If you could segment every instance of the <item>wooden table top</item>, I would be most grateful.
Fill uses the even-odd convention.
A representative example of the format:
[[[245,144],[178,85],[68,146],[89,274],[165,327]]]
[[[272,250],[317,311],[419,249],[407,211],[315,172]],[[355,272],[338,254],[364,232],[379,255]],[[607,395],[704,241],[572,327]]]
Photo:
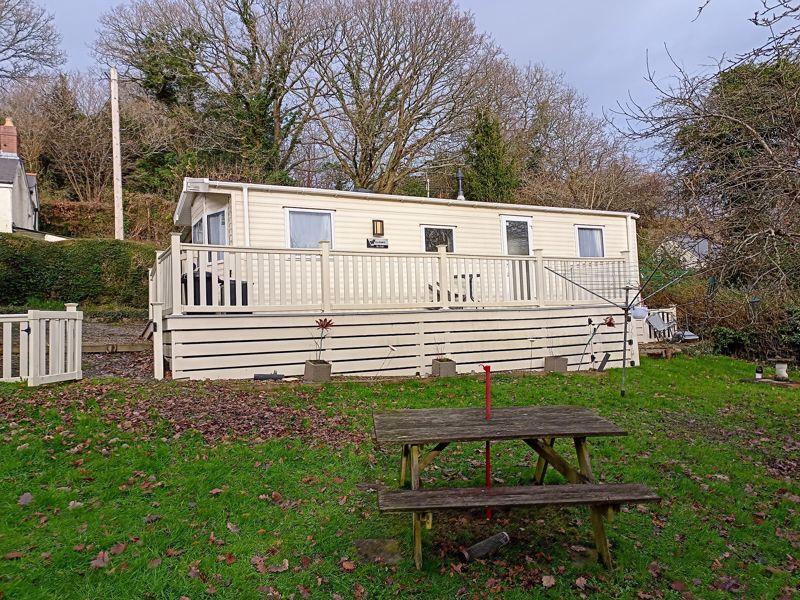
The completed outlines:
[[[374,412],[374,438],[379,445],[400,444],[420,445],[446,442],[507,440],[552,437],[580,437],[625,435],[626,431],[588,409],[576,406],[533,406],[527,407],[494,408],[487,422],[484,408],[428,409],[411,409],[392,411]]]

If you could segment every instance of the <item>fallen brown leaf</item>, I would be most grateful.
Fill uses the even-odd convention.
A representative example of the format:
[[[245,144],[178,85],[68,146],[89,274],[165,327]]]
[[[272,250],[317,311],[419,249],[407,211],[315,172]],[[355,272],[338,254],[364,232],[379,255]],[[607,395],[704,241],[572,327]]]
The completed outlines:
[[[126,548],[126,544],[122,542],[121,542],[114,544],[109,550],[110,553],[114,555],[118,555],[122,553]]]
[[[100,551],[97,555],[90,563],[91,568],[97,569],[106,567],[110,561],[110,554],[106,551]]]

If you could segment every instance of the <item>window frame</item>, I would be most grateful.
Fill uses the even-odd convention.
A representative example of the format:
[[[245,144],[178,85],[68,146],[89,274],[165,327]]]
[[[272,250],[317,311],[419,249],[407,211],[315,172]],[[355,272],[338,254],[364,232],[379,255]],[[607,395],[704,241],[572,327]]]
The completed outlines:
[[[206,231],[205,214],[201,214],[199,218],[192,223],[191,230],[191,243],[193,244],[204,245],[206,237],[205,238]],[[203,237],[203,241],[201,242],[195,240],[195,228],[200,224],[200,232]]]
[[[192,223],[191,232],[191,243],[201,245],[213,245],[209,243],[209,236],[208,217],[223,213],[224,213],[225,225],[224,230],[224,243],[220,244],[212,244],[217,245],[229,246],[229,238],[228,227],[230,222],[229,218],[229,207],[224,207],[219,209],[209,211],[204,209],[203,213]],[[202,221],[202,230],[204,241],[202,242],[194,242],[194,227]]]
[[[291,246],[290,215],[292,212],[301,213],[307,213],[328,214],[330,217],[330,225],[331,233],[330,248],[335,250],[335,210],[310,208],[284,207],[285,242],[285,248],[289,250],[318,250],[319,246],[316,248],[294,248]]]
[[[601,225],[594,225],[574,224],[575,238],[575,244],[576,254],[578,258],[592,259],[593,258],[606,258],[607,253],[606,251],[605,226]],[[579,230],[583,229],[600,230],[600,236],[602,255],[600,256],[581,256]]]
[[[525,256],[523,255],[509,255],[508,250],[507,232],[506,230],[508,221],[525,221],[528,226],[528,256],[533,256],[533,243],[534,245],[533,234],[533,218],[529,216],[505,215],[500,215],[501,250],[501,253],[506,256]]]
[[[453,244],[453,255],[457,252],[456,234],[457,226],[429,224],[420,224],[420,230],[421,246],[422,252],[430,254],[438,252],[436,250],[430,251],[426,249],[425,230],[429,228],[432,229],[447,229],[452,232]]]
[[[205,234],[206,245],[228,246],[228,233],[229,217],[227,207],[222,209],[204,213],[205,227],[204,236]],[[221,244],[211,244],[210,241],[208,221],[209,217],[223,213],[224,221],[224,226],[223,230],[224,240]]]

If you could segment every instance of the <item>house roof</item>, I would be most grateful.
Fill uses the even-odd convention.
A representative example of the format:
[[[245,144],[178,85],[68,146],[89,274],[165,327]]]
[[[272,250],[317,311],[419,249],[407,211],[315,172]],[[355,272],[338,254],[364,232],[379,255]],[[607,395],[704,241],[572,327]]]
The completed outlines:
[[[220,181],[196,178],[185,178],[183,187],[174,216],[174,223],[187,224],[192,200],[195,194],[207,192],[212,188],[250,189],[254,190],[296,195],[301,194],[353,199],[390,201],[417,204],[430,204],[526,211],[567,213],[572,214],[639,217],[637,213],[574,208],[502,203],[491,203],[476,201],[434,198],[325,189]]]
[[[0,158],[0,184],[10,184],[14,182],[19,168],[20,162],[19,158]]]

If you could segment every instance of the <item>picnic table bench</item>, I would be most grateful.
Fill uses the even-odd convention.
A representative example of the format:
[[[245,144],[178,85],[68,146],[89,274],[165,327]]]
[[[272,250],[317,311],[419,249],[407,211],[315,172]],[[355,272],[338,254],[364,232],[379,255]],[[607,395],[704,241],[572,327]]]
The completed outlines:
[[[494,409],[488,421],[483,409],[411,409],[373,413],[374,439],[379,446],[400,445],[401,453],[399,482],[402,489],[410,473],[410,489],[380,490],[378,494],[379,509],[383,512],[411,512],[415,566],[419,569],[422,563],[422,527],[431,528],[431,511],[548,506],[589,506],[594,539],[599,556],[609,569],[612,562],[603,519],[611,520],[621,504],[657,502],[661,499],[646,486],[638,484],[596,484],[592,471],[587,442],[588,437],[626,435],[625,431],[610,421],[585,408],[573,406],[537,406]],[[450,443],[521,440],[536,452],[538,457],[532,485],[508,487],[493,487],[421,489],[420,475]],[[579,467],[574,467],[553,448],[556,438],[572,438]],[[570,482],[562,485],[542,486],[549,465]],[[423,455],[425,445],[433,446]]]

